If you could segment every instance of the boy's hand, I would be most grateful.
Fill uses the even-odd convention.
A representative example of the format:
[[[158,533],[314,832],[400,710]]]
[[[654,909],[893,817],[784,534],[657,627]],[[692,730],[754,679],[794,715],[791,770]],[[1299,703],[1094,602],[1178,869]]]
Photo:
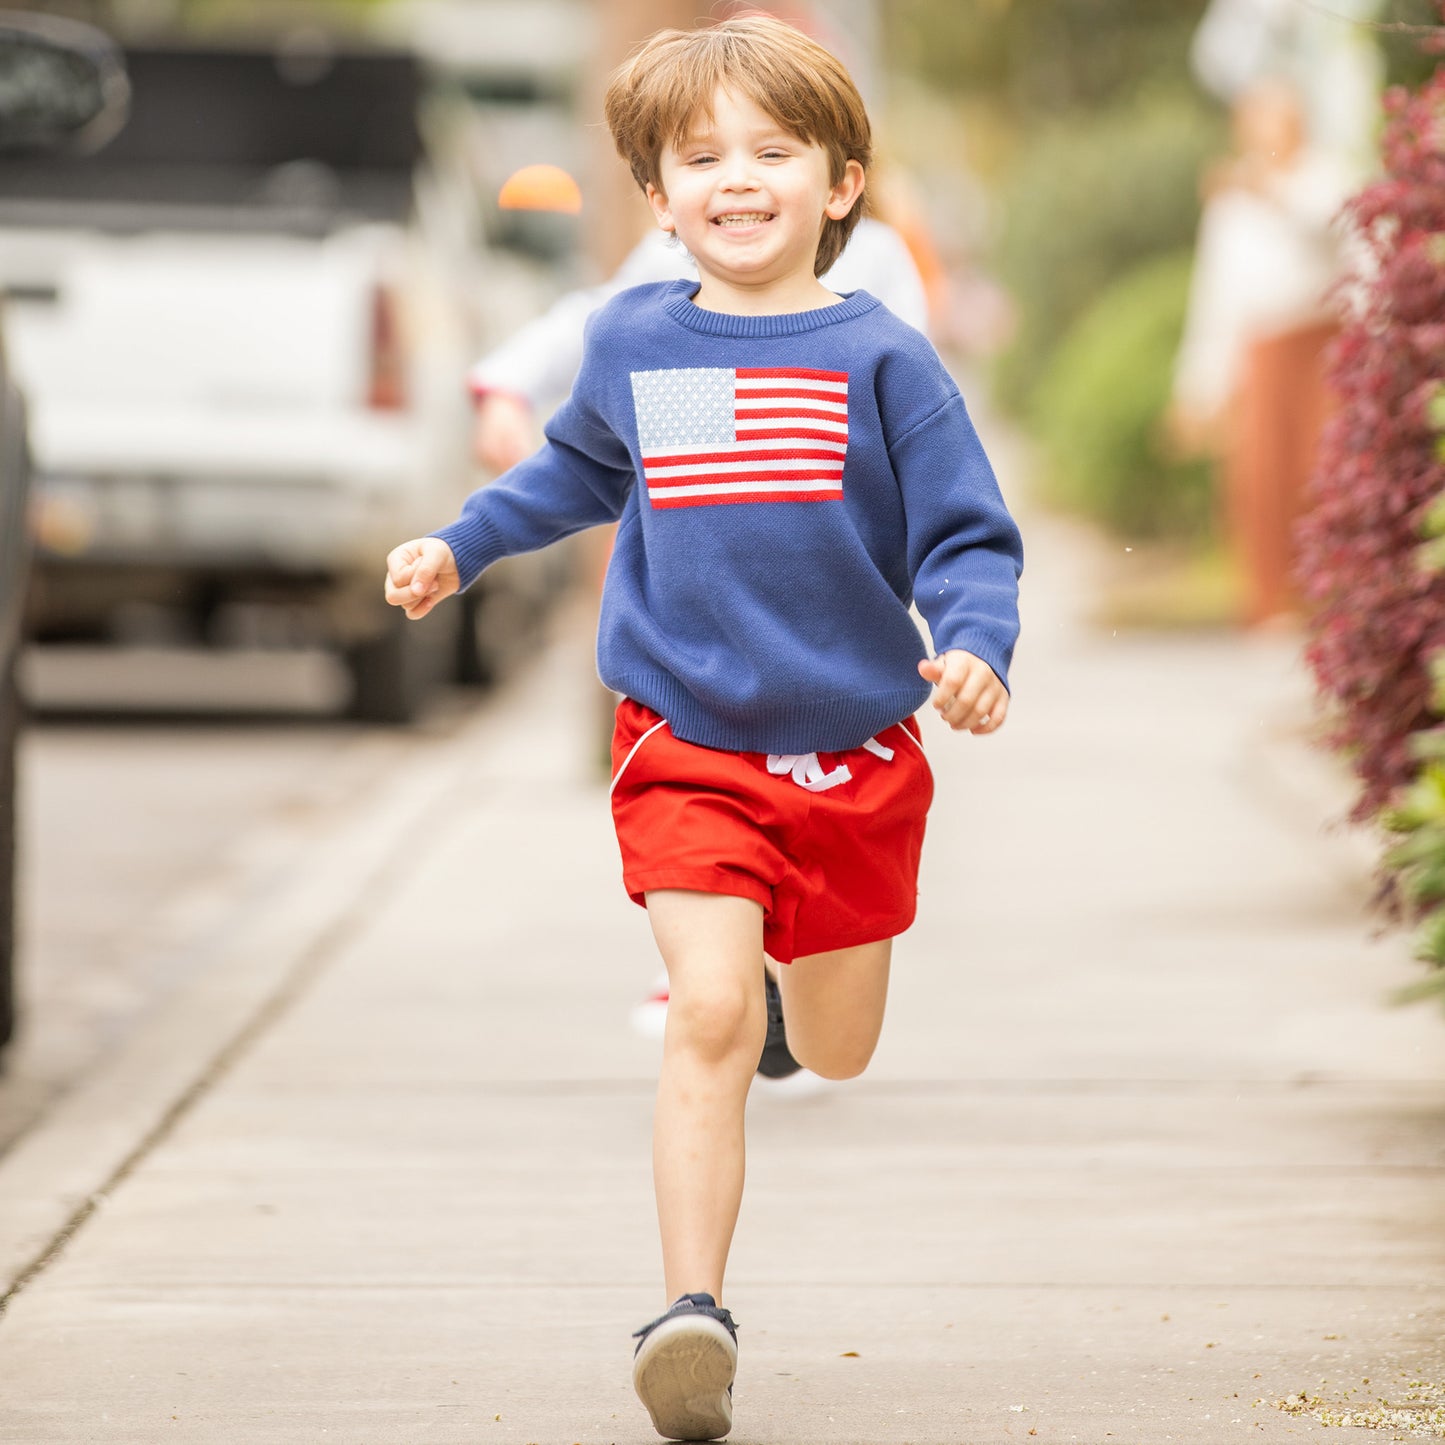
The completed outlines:
[[[990,666],[977,656],[956,648],[917,664],[920,674],[935,686],[931,704],[954,731],[966,730],[976,735],[988,735],[1003,725],[1008,711],[1009,697],[1007,691]]]
[[[385,597],[388,603],[403,608],[407,617],[414,620],[425,616],[441,601],[459,590],[459,576],[454,556],[449,546],[438,538],[427,537],[410,541],[397,547],[388,555]]]
[[[475,410],[473,441],[474,455],[481,464],[496,474],[501,474],[533,453],[538,448],[535,424],[530,406],[519,397],[503,392],[489,392],[478,400]]]

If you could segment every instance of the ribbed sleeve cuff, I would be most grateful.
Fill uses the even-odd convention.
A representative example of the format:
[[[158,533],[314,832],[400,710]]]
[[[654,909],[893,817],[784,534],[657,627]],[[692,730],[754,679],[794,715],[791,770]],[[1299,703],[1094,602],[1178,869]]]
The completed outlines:
[[[506,555],[509,550],[494,524],[484,514],[465,515],[445,527],[429,534],[444,541],[451,549],[457,565],[461,591],[470,587],[486,568]]]
[[[1008,672],[1014,648],[1013,642],[1003,643],[994,636],[977,631],[965,630],[951,636],[942,644],[935,639],[936,654],[954,650],[964,650],[978,657],[990,666],[1006,689],[1011,693]]]

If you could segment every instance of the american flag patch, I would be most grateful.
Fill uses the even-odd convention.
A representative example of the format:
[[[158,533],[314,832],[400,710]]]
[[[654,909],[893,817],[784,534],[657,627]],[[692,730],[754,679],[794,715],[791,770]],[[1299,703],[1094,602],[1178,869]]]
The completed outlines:
[[[751,502],[842,500],[843,469],[848,437],[847,373],[801,368],[685,368],[631,373],[647,491],[653,509]]]

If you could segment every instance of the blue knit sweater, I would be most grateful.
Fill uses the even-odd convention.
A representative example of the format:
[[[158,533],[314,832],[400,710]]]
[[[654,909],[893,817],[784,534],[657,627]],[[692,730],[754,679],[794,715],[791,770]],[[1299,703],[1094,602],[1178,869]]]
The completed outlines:
[[[459,519],[436,533],[452,547],[464,587],[504,555],[531,550],[592,525],[621,518],[601,604],[597,660],[603,683],[662,714],[678,738],[715,748],[784,753],[850,749],[916,710],[931,691],[916,670],[926,650],[908,609],[915,596],[939,652],[960,647],[986,660],[1004,683],[1018,629],[1017,591],[1022,545],[957,388],[927,341],[862,290],[829,307],[760,317],[713,312],[693,305],[694,281],[636,287],[616,297],[590,321],[584,362],[572,395],[548,422],[544,448],[468,498]]]

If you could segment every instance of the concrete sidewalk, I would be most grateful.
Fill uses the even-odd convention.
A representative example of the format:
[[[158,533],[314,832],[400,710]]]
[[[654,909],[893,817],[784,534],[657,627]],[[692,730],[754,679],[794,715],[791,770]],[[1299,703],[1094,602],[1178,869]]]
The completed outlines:
[[[885,1040],[867,1077],[809,1098],[754,1092],[749,1178],[727,1298],[742,1327],[736,1445],[991,1445],[1004,1441],[1292,1441],[1328,1427],[1273,1403],[1303,1392],[1338,1410],[1407,1400],[1410,1381],[1445,1379],[1445,1023],[1429,1009],[1389,1010],[1384,994],[1417,975],[1403,939],[1370,943],[1360,843],[1324,826],[1341,801],[1332,770],[1297,741],[1306,691],[1289,638],[1110,636],[1080,622],[1094,589],[1093,548],[1056,524],[1034,523],[1015,714],[989,743],[925,730],[939,782],[917,927],[900,943]],[[0,1330],[0,1442],[382,1442],[629,1443],[655,1438],[629,1387],[630,1330],[662,1305],[648,1166],[655,1045],[630,1034],[625,1016],[655,969],[645,918],[622,897],[603,789],[590,777],[585,638],[572,635],[536,673],[314,844],[312,867],[279,880],[251,926],[96,1079],[0,1164],[0,1257],[16,1287]]]

